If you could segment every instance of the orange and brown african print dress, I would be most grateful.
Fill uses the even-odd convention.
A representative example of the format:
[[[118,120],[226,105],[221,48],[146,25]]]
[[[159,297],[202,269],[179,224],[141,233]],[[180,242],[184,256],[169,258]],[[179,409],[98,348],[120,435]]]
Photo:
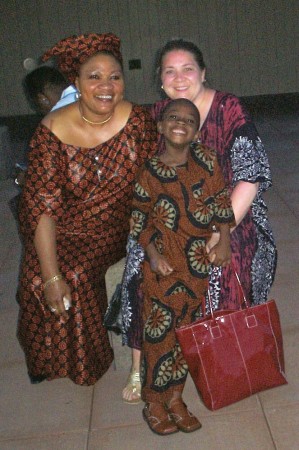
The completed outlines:
[[[32,378],[49,379],[68,377],[77,384],[92,385],[107,371],[113,359],[113,353],[102,321],[107,305],[104,277],[107,268],[124,256],[129,224],[129,218],[136,171],[148,157],[156,151],[156,127],[148,112],[142,107],[134,105],[127,123],[119,133],[106,142],[94,148],[82,148],[62,143],[47,127],[40,125],[32,139],[27,178],[20,210],[20,221],[25,249],[22,264],[19,291],[20,312],[18,326],[18,337],[25,354],[29,374]],[[45,304],[39,263],[33,241],[35,230],[42,214],[50,215],[56,221],[58,263],[62,274],[72,290],[72,306],[67,320],[61,320],[54,315]]]
[[[173,390],[182,390],[186,379],[188,369],[175,338],[175,327],[187,324],[199,317],[202,301],[206,294],[208,285],[209,263],[205,249],[206,243],[212,232],[212,227],[220,223],[227,223],[233,227],[235,223],[230,198],[219,166],[217,162],[216,152],[201,144],[191,148],[187,163],[181,166],[171,167],[166,165],[156,156],[146,162],[137,177],[134,194],[132,215],[136,224],[132,234],[145,249],[151,241],[160,254],[164,256],[173,269],[172,273],[164,278],[152,272],[148,259],[144,260],[144,280],[143,289],[145,293],[143,311],[144,325],[142,355],[142,398],[148,402],[166,401],[172,398]]]

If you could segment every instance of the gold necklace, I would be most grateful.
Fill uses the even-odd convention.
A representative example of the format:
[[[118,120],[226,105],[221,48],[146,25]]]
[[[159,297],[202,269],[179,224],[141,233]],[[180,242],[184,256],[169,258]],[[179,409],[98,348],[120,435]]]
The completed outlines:
[[[85,117],[84,116],[82,113],[80,105],[79,106],[79,110],[81,117],[85,122],[90,124],[93,125],[102,125],[106,123],[112,118],[113,114],[113,112],[106,120],[99,122],[94,122],[89,120]]]

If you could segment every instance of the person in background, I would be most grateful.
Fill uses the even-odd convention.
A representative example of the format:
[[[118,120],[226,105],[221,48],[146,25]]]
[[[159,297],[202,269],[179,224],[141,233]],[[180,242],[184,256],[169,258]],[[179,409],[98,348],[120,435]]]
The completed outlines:
[[[201,424],[195,416],[189,412],[182,398],[182,394],[188,372],[188,368],[176,339],[175,328],[190,324],[201,310],[208,289],[209,259],[215,266],[226,267],[230,262],[231,257],[230,238],[230,228],[234,227],[235,223],[228,190],[224,182],[215,151],[202,144],[191,146],[192,142],[197,140],[200,121],[198,109],[192,102],[186,99],[176,99],[167,104],[158,125],[158,130],[165,140],[164,150],[146,162],[138,174],[135,186],[132,214],[134,224],[132,235],[145,250],[146,257],[143,264],[144,285],[143,321],[144,325],[142,349],[142,398],[146,402],[142,415],[152,431],[160,435],[167,435],[177,431],[192,432],[200,428]],[[206,245],[213,231],[215,226],[220,236],[216,245],[207,252]]]
[[[80,385],[93,385],[108,369],[113,359],[113,353],[103,321],[107,305],[105,274],[109,266],[123,257],[129,228],[129,220],[136,170],[156,151],[157,143],[156,125],[148,110],[124,99],[125,87],[119,38],[111,33],[98,34],[92,33],[63,39],[43,55],[44,61],[56,56],[59,70],[67,77],[69,85],[75,85],[79,95],[78,101],[53,111],[44,117],[31,141],[28,170],[23,190],[20,211],[20,220],[25,248],[18,291],[19,301],[18,338],[25,354],[29,377],[32,383],[66,377]]]
[[[44,116],[49,113],[52,109],[59,107],[58,102],[59,104],[68,84],[66,79],[56,68],[47,66],[40,66],[27,74],[23,80],[23,90],[30,106],[37,114]],[[12,176],[16,185],[19,189],[19,193],[10,200],[9,204],[12,212],[18,222],[18,211],[21,189],[24,183],[27,167],[27,152],[25,151],[24,157],[16,163]],[[75,94],[67,97],[68,103],[75,101]]]
[[[271,187],[272,182],[268,159],[265,149],[252,119],[239,98],[232,94],[219,91],[208,86],[206,80],[206,67],[202,53],[198,47],[192,42],[181,39],[168,41],[158,53],[156,63],[156,71],[158,82],[167,98],[154,104],[152,108],[152,115],[157,121],[161,112],[170,99],[185,98],[191,100],[198,108],[200,115],[200,142],[217,151],[218,160],[229,188],[237,226],[231,232],[232,258],[233,265],[224,268],[212,267],[210,271],[210,291],[214,308],[236,308],[238,299],[236,281],[231,272],[235,269],[239,275],[245,293],[249,301],[254,304],[265,302],[274,279],[277,259],[276,245],[267,215],[267,208],[262,194]],[[134,272],[128,270],[125,275],[126,292],[123,310],[124,321],[123,330],[123,343],[132,348],[132,367],[127,383],[123,391],[123,401],[134,403],[140,401],[140,351],[142,343],[140,312],[142,308],[142,271],[137,269],[142,259],[140,246],[131,244],[131,259],[137,261],[133,266]],[[206,249],[212,248],[218,242],[219,234],[214,233]],[[134,305],[133,314],[130,308]]]
[[[62,93],[68,86],[68,82],[62,73],[54,67],[46,66],[40,66],[27,74],[23,81],[23,86],[26,97],[30,105],[34,111],[43,116],[49,113],[52,109],[57,104],[61,97]]]
[[[68,84],[66,79],[58,69],[48,66],[40,66],[27,74],[24,78],[23,83],[24,92],[30,106],[37,114],[44,116],[50,112],[53,109],[60,107],[59,103],[60,103]],[[17,162],[16,165],[15,184],[21,188],[24,181],[27,164],[26,160]],[[74,92],[71,97],[68,97],[68,104],[76,100]]]

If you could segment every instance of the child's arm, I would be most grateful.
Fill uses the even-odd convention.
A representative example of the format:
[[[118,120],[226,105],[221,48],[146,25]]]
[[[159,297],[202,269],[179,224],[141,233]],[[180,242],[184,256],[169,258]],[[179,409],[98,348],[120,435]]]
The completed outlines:
[[[218,243],[208,251],[208,255],[210,262],[217,266],[225,267],[230,264],[231,260],[231,256],[230,233],[230,228],[229,224],[218,224],[219,233],[220,235]]]
[[[154,225],[153,226],[152,214],[154,206],[154,200],[152,197],[152,190],[149,181],[151,177],[144,164],[137,174],[132,203],[132,209],[130,221],[130,233],[133,239],[134,239],[145,249],[151,241],[152,235],[156,232]]]
[[[153,243],[150,243],[146,248],[146,252],[150,260],[150,264],[152,271],[163,276],[165,276],[170,275],[173,271],[173,269],[169,264],[163,255],[160,254],[156,249]]]
[[[156,228],[153,222],[153,215],[155,200],[155,190],[151,182],[151,175],[144,165],[137,175],[132,205],[132,212],[130,222],[130,232],[132,237],[137,240],[140,245],[144,248],[149,258],[152,271],[160,275],[165,276],[169,275],[173,270],[172,268],[166,260],[156,249],[152,241],[153,236],[156,232]]]

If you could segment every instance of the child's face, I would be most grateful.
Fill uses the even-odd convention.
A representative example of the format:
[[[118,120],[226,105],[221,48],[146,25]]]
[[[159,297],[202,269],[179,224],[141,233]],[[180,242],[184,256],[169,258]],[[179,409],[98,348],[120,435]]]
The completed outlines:
[[[199,125],[197,117],[192,106],[185,104],[175,104],[169,108],[164,115],[162,120],[158,124],[158,131],[163,134],[166,140],[170,143],[174,145],[186,145],[197,139],[199,134],[198,129]]]

